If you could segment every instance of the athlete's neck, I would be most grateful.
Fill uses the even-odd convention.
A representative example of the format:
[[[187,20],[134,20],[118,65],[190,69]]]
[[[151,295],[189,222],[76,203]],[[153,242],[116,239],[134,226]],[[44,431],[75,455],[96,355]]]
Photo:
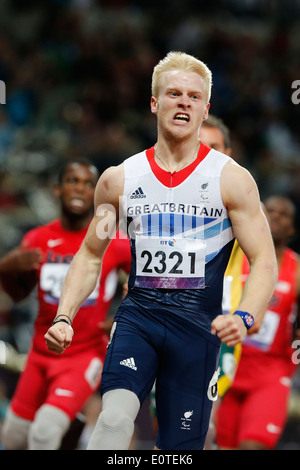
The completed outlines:
[[[62,226],[65,230],[72,231],[79,231],[85,229],[89,224],[92,216],[88,215],[80,216],[76,214],[66,214],[62,213],[61,218],[60,218]]]
[[[157,164],[165,169],[169,170],[171,172],[179,171],[184,167],[190,164],[197,158],[200,142],[198,138],[196,140],[182,141],[167,141],[159,138],[155,147],[155,156]]]
[[[278,244],[274,243],[276,256],[278,266],[280,267],[281,265],[282,260],[283,256],[286,246],[285,244]]]

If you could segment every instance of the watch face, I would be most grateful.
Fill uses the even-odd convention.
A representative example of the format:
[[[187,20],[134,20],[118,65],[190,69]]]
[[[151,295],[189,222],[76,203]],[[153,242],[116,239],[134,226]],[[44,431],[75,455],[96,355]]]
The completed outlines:
[[[239,315],[242,319],[247,329],[251,328],[254,324],[255,321],[253,316],[249,313],[241,311],[236,311],[235,314]]]
[[[253,326],[254,322],[254,317],[253,319],[252,315],[248,314],[247,313],[244,317],[246,323],[249,328],[252,326]]]

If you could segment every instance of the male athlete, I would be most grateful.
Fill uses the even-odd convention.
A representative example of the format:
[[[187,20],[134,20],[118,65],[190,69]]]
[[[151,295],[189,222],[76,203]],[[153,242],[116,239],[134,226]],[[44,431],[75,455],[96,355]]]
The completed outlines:
[[[66,164],[60,173],[59,181],[54,190],[61,203],[61,218],[32,230],[26,234],[22,241],[21,246],[13,250],[0,260],[1,279],[5,289],[16,301],[26,297],[37,284],[38,290],[39,311],[35,324],[34,336],[25,369],[19,381],[3,428],[2,441],[6,449],[50,450],[59,448],[63,437],[70,425],[87,400],[98,387],[108,340],[104,331],[99,328],[99,324],[104,320],[114,294],[120,268],[128,272],[130,267],[130,247],[127,237],[113,239],[104,257],[100,282],[82,305],[81,312],[74,323],[76,333],[72,346],[62,358],[47,349],[44,337],[46,327],[55,315],[63,281],[74,255],[78,250],[86,233],[92,214],[95,187],[98,177],[98,170],[83,159]]]
[[[265,307],[272,294],[277,275],[276,259],[268,225],[261,209],[257,187],[252,177],[228,156],[210,149],[199,141],[199,128],[208,115],[211,86],[211,72],[204,63],[185,53],[171,52],[155,67],[152,79],[151,111],[157,118],[158,139],[155,146],[124,161],[121,165],[107,169],[100,178],[96,190],[95,202],[96,212],[82,246],[74,258],[65,281],[57,313],[71,323],[81,304],[93,289],[97,281],[102,258],[109,241],[113,236],[121,197],[121,209],[127,219],[131,241],[132,261],[128,292],[117,314],[103,370],[102,380],[103,408],[87,449],[128,449],[134,429],[134,422],[143,400],[149,393],[156,378],[156,397],[158,424],[157,447],[163,449],[202,449],[204,444],[212,403],[215,398],[220,341],[232,346],[243,340],[249,327]],[[223,278],[235,237],[248,257],[251,269],[238,310],[232,315],[222,315]],[[70,345],[73,333],[71,325],[61,322],[51,326],[45,336],[50,350],[61,353]]]
[[[295,208],[289,199],[281,196],[271,196],[265,202],[265,207],[267,211],[275,247],[279,271],[279,276],[272,298],[264,315],[258,333],[247,337],[243,343],[241,357],[234,381],[224,398],[217,414],[217,442],[220,448],[225,448],[247,450],[266,450],[274,449],[283,431],[287,415],[291,384],[291,380],[296,367],[292,360],[294,350],[291,346],[293,338],[293,325],[297,311],[297,300],[300,294],[300,272],[299,255],[286,246],[295,231],[294,223],[295,213]],[[246,259],[244,273],[248,273],[248,264]]]

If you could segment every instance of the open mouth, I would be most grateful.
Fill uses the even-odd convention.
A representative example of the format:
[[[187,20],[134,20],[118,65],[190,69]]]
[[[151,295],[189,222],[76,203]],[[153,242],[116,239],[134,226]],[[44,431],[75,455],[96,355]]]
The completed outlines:
[[[86,202],[82,199],[78,198],[72,198],[70,202],[73,207],[76,207],[80,208],[84,207],[85,203]]]
[[[190,118],[188,114],[182,113],[177,113],[174,118],[174,120],[182,122],[189,122],[190,120]]]

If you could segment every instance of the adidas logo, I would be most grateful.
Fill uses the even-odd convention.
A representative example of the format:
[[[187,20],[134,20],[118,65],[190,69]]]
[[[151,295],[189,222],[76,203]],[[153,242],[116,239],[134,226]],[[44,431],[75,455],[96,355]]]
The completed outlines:
[[[141,187],[140,187],[135,191],[134,191],[130,197],[132,199],[142,198],[146,198],[146,196],[143,191]]]
[[[135,364],[134,358],[133,357],[120,361],[120,365],[123,365],[130,368],[134,370],[137,370],[137,368]]]

